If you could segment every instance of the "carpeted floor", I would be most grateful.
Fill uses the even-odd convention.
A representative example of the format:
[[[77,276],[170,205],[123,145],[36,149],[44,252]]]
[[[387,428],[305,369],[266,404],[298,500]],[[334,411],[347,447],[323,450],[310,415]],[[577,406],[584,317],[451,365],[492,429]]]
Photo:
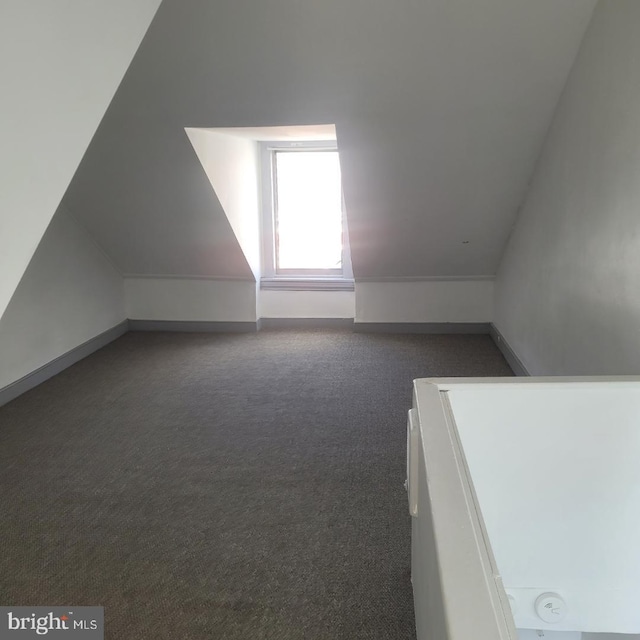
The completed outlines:
[[[410,581],[410,526],[404,489],[406,412],[411,405],[411,380],[416,377],[512,375],[488,336],[399,336],[311,331],[265,331],[255,335],[131,333],[0,409],[0,605],[104,605],[108,640],[263,640],[414,639],[413,610]]]

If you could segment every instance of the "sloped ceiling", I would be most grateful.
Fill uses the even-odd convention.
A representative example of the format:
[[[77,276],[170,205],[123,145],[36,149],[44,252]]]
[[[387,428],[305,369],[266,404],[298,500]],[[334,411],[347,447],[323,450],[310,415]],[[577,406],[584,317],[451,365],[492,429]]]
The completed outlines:
[[[158,7],[161,0],[66,0],[60,3],[49,0],[2,0],[0,8],[0,76],[2,80],[0,104],[0,318],[4,312],[64,194],[85,151]]]
[[[241,127],[333,123],[337,126],[355,277],[362,278],[493,275],[569,70],[596,0],[326,0],[319,2],[296,0],[164,0],[66,195],[65,204],[83,222],[124,273],[136,274],[252,277],[241,249],[185,134],[184,127]]]

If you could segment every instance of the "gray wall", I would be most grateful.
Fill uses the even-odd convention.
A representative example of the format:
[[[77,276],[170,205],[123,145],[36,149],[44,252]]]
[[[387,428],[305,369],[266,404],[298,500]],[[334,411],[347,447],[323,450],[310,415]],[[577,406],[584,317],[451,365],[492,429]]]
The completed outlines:
[[[164,0],[83,160],[65,198],[66,207],[87,227],[124,275],[138,276],[247,278],[252,275],[233,230],[184,132],[184,127],[246,127],[334,123],[337,129],[355,278],[494,275],[558,99],[596,0],[398,0],[326,0],[322,2],[231,0]]]
[[[59,210],[54,217],[6,310],[0,321],[0,389],[121,322],[125,319],[123,287],[123,279],[80,226],[64,210]]]
[[[640,372],[640,72],[640,3],[635,0],[600,0],[559,105],[532,182],[527,199],[507,247],[497,276],[495,324],[532,374],[636,374]]]

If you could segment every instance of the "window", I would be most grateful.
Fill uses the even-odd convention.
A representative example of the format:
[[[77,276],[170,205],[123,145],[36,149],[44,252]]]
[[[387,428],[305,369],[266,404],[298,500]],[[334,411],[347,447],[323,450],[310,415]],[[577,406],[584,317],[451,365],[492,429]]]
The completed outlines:
[[[287,143],[262,143],[263,209],[263,288],[350,288],[351,276],[347,245],[339,158],[335,142],[291,142]]]

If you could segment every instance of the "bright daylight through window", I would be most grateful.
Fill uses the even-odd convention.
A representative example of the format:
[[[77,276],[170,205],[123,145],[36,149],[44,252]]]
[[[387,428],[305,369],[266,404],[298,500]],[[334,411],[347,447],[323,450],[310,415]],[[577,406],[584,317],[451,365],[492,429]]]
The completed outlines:
[[[291,143],[266,143],[263,152],[263,178],[267,186],[264,196],[264,269],[263,286],[267,283],[274,286],[299,283],[321,285],[341,281],[343,285],[350,276],[350,269],[345,269],[345,253],[346,249],[340,164],[335,144],[304,142]]]
[[[274,164],[276,231],[276,272],[301,271],[324,273],[342,273],[342,197],[338,151],[316,151],[276,151]]]

